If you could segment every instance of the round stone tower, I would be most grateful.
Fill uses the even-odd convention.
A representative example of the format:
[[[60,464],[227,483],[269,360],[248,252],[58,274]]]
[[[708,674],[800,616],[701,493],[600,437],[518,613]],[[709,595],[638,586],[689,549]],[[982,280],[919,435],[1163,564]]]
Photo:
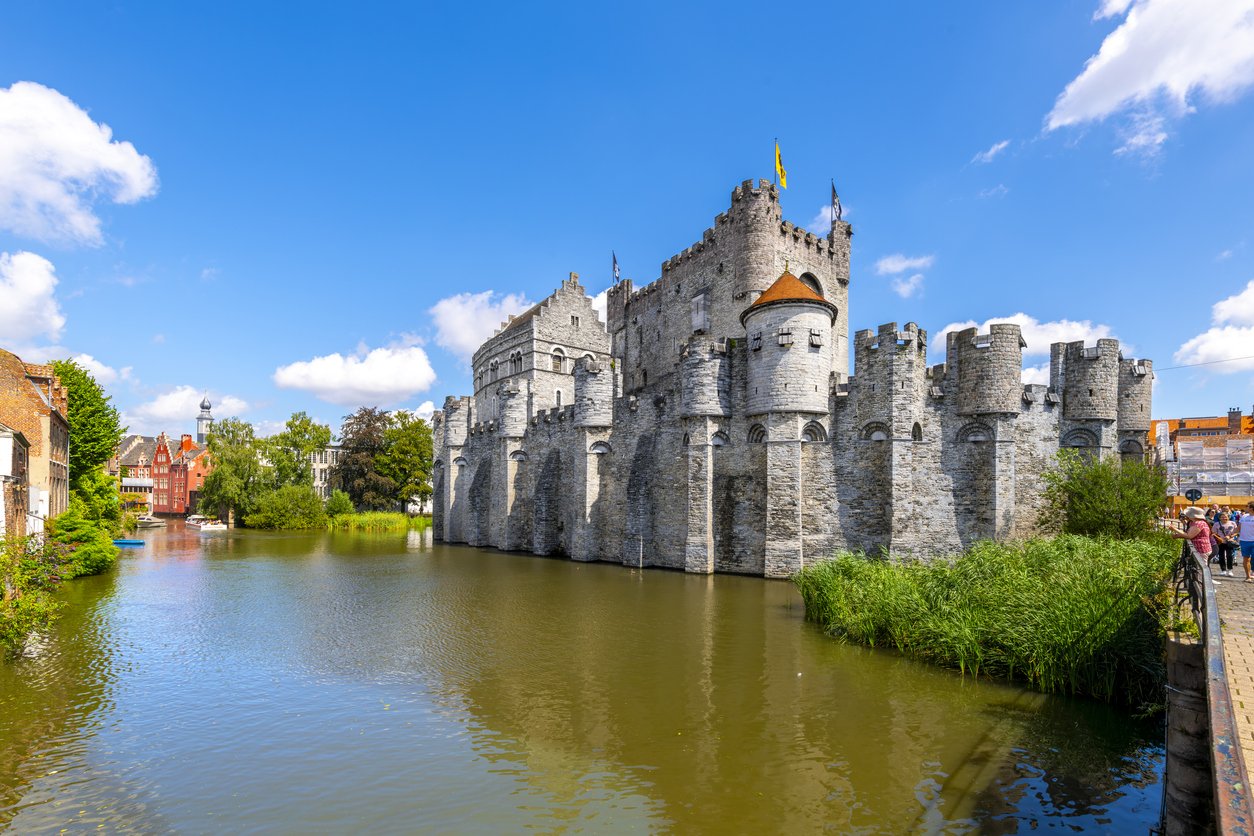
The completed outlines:
[[[1129,359],[1120,362],[1118,389],[1119,394],[1118,407],[1118,427],[1120,431],[1149,432],[1151,421],[1152,387],[1154,377],[1152,361]]]
[[[575,425],[579,427],[608,427],[612,425],[614,388],[612,371],[603,368],[598,360],[590,357],[585,357],[578,360],[575,366],[574,398],[575,416]]]
[[[947,362],[952,363],[956,357],[958,383],[957,413],[961,415],[1015,413],[1020,410],[1022,393],[1022,351],[1024,347],[1020,327],[1014,324],[1004,323],[989,325],[989,335],[980,335],[974,327],[948,335]]]
[[[749,415],[777,412],[827,413],[829,400],[829,385],[833,362],[832,327],[838,315],[837,308],[789,272],[785,272],[741,314],[741,323],[745,328],[749,346],[747,403]]]
[[[1082,341],[1069,343],[1065,347],[1066,368],[1063,401],[1063,417],[1070,420],[1099,420],[1114,421],[1118,416],[1118,396],[1120,385],[1120,357],[1118,339],[1099,339],[1095,347],[1085,347]]]

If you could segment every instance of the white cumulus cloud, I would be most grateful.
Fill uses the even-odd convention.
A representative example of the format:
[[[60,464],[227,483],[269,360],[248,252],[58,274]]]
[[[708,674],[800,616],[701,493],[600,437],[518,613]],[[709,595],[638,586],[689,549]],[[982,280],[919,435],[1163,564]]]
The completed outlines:
[[[879,275],[890,275],[913,271],[924,270],[930,268],[936,259],[934,255],[911,257],[898,253],[880,258],[875,265],[875,272]]]
[[[139,153],[131,143],[114,141],[109,126],[95,122],[84,110],[60,92],[36,83],[22,81],[0,90],[0,228],[31,238],[97,244],[101,242],[100,220],[93,211],[92,201],[102,198],[121,204],[133,203],[157,193],[157,172],[150,159]]]
[[[833,207],[829,203],[822,206],[806,228],[810,231],[822,236],[830,235],[832,222],[835,213]],[[841,219],[847,221],[851,211],[849,206],[842,202],[841,209]]]
[[[1195,100],[1201,97],[1217,104],[1234,100],[1254,84],[1254,0],[1104,0],[1094,18],[1102,19],[1126,15],[1122,23],[1105,38],[1098,52],[1087,61],[1083,71],[1065,87],[1046,119],[1047,130],[1099,121],[1118,113],[1126,113],[1129,119],[1121,131],[1123,143],[1118,150],[1124,153],[1154,154],[1167,139],[1168,118],[1178,118],[1192,111]]]
[[[922,289],[922,285],[924,280],[924,275],[920,273],[916,273],[907,277],[903,276],[898,276],[891,281],[891,286],[895,293],[904,298],[909,298]]]
[[[1020,326],[1022,337],[1027,344],[1023,351],[1024,356],[1048,356],[1052,343],[1082,341],[1092,343],[1098,339],[1113,338],[1110,327],[1103,324],[1095,324],[1088,320],[1059,320],[1042,322],[1025,313],[1020,312],[1008,316],[991,318],[980,324],[973,320],[952,323],[937,331],[932,340],[932,352],[943,355],[946,347],[946,333],[977,327],[980,333],[987,333],[990,325],[996,323],[1016,324]],[[1124,346],[1125,352],[1130,352],[1130,347]]]
[[[1040,365],[1023,367],[1021,375],[1021,380],[1023,384],[1039,384],[1048,385],[1050,381],[1050,363],[1046,362]]]
[[[1207,370],[1218,373],[1230,373],[1254,369],[1254,286],[1254,279],[1239,292],[1216,303],[1212,309],[1213,327],[1185,342],[1173,356],[1178,364],[1214,364]]]
[[[435,410],[435,406],[433,402],[429,400],[420,404],[413,412],[418,417],[426,421],[430,421]]]
[[[592,297],[591,305],[598,314],[602,323],[608,325],[607,310],[607,298],[608,290],[603,290]]]
[[[435,343],[468,363],[482,343],[492,336],[496,329],[511,315],[517,315],[533,305],[520,293],[502,295],[491,290],[478,293],[461,293],[440,300],[427,311],[433,318],[437,331]]]
[[[329,403],[346,406],[376,406],[397,403],[426,390],[436,381],[436,375],[424,350],[414,344],[370,349],[360,345],[356,353],[348,355],[335,353],[278,367],[273,374],[273,381],[281,388],[304,390]]]
[[[55,295],[55,289],[58,282],[53,264],[40,256],[29,252],[12,253],[0,253],[0,341],[11,350],[23,349],[36,341],[54,341],[59,338],[66,321]]]
[[[249,405],[243,399],[230,395],[220,395],[187,385],[178,385],[137,406],[123,411],[121,422],[129,428],[129,432],[151,435],[164,431],[172,435],[177,435],[194,427],[196,418],[200,411],[200,402],[205,397],[210,397],[214,418],[236,417],[249,409]]]
[[[988,149],[982,152],[977,153],[972,159],[972,163],[986,164],[991,162],[1003,151],[1009,146],[1010,140],[1002,140],[995,143]]]
[[[71,358],[76,364],[92,374],[96,381],[103,386],[113,383],[119,380],[130,380],[133,368],[128,366],[118,370],[108,365],[89,354],[81,353]]]

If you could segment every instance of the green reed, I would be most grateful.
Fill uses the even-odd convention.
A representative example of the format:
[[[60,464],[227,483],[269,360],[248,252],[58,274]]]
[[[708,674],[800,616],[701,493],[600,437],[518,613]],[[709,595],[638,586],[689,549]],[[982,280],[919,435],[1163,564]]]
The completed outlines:
[[[367,532],[396,532],[410,530],[424,530],[432,525],[430,516],[411,517],[403,513],[395,512],[361,512],[357,513],[336,515],[328,520],[328,527],[332,530]]]
[[[862,645],[893,648],[910,656],[968,673],[1021,680],[1044,692],[1074,694],[1134,705],[1162,701],[1164,625],[1168,616],[1166,588],[1178,550],[1173,541],[1093,539],[1067,535],[1018,543],[980,543],[953,560],[920,561],[879,559],[846,553],[804,569],[793,578],[805,601],[806,616],[832,635]]]

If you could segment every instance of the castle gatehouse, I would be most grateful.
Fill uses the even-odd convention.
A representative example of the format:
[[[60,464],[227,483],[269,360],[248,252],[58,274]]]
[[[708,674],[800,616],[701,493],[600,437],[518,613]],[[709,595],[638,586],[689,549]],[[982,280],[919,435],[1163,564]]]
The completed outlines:
[[[848,302],[851,225],[837,218],[824,238],[782,219],[775,185],[747,180],[732,192],[730,208],[689,248],[663,263],[661,278],[637,290],[628,279],[609,289],[604,324],[574,274],[546,300],[507,322],[473,355],[474,395],[448,398],[435,416],[434,529],[437,540],[593,561],[782,577],[842,549],[926,556],[955,553],[979,540],[1030,536],[1042,503],[1043,473],[1059,448],[1077,448],[1092,456],[1142,457],[1150,424],[1152,363],[1122,358],[1117,340],[1052,344],[1049,385],[1022,384],[1023,337],[1017,324],[993,324],[985,335],[973,328],[947,334],[945,363],[927,365],[927,333],[912,322],[855,332],[853,375],[849,375]]]

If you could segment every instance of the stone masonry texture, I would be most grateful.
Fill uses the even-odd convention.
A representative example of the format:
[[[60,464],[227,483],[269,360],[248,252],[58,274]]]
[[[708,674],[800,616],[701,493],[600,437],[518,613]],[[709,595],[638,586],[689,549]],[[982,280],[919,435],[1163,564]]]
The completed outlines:
[[[993,324],[986,335],[971,329],[947,335],[945,363],[928,365],[927,332],[913,323],[888,323],[853,335],[853,376],[849,376],[848,297],[852,227],[838,220],[822,238],[781,218],[776,187],[766,180],[743,182],[699,242],[663,263],[660,278],[637,290],[628,279],[609,289],[604,323],[574,274],[538,306],[506,322],[473,356],[474,396],[450,397],[435,417],[434,526],[437,539],[590,561],[783,577],[843,549],[926,557],[956,553],[978,540],[1032,535],[1042,500],[1042,474],[1059,448],[1072,447],[1092,456],[1134,455],[1146,449],[1153,364],[1121,357],[1117,340],[1052,345],[1049,386],[1020,382],[1024,343],[1018,325]],[[749,307],[787,270],[820,295],[829,306],[801,298]]]

